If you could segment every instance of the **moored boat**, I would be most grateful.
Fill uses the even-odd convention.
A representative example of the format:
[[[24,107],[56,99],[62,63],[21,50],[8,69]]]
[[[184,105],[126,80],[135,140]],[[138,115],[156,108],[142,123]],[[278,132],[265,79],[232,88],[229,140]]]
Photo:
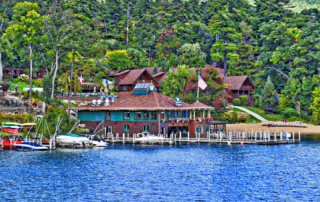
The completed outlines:
[[[42,145],[32,142],[23,142],[15,145],[18,150],[27,151],[44,151],[48,149],[48,148]]]
[[[3,150],[17,150],[17,147],[14,145],[22,143],[21,141],[17,140],[4,140],[3,139],[2,144],[0,141],[0,145],[1,147],[1,143],[3,146]]]
[[[108,143],[104,141],[105,140],[99,138],[98,135],[94,134],[90,135],[89,136],[89,144],[93,146],[94,147],[107,147]]]
[[[80,145],[83,144],[87,144],[89,143],[89,139],[86,137],[82,136],[72,133],[65,133],[67,134],[57,136],[56,139],[58,143],[65,144],[75,145],[76,144]]]

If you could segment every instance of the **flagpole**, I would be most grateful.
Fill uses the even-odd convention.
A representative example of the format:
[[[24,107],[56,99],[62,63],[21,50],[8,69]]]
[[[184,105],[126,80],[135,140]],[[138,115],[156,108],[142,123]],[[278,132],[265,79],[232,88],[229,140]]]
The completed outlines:
[[[198,83],[197,96],[197,101],[195,102],[199,102],[199,81],[200,69],[198,72]]]

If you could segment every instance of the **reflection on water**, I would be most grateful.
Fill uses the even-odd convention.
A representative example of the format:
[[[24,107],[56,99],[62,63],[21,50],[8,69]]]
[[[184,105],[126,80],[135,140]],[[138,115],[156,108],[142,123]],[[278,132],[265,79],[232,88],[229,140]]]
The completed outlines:
[[[177,201],[186,200],[221,201],[225,200],[238,201],[259,200],[282,201],[320,201],[320,136],[310,136],[302,136],[303,143],[292,145],[263,146],[255,145],[186,145],[176,146],[111,145],[107,148],[83,149],[59,149],[55,151],[41,152],[22,152],[8,151],[0,152],[0,192],[2,201],[40,200],[73,201],[93,200],[126,201],[136,200],[141,201]]]

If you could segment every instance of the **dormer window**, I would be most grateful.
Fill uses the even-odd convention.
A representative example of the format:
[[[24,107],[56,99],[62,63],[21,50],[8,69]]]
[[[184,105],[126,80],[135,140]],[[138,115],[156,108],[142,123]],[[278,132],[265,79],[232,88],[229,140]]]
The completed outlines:
[[[141,76],[140,75],[139,80],[142,80],[144,78]]]

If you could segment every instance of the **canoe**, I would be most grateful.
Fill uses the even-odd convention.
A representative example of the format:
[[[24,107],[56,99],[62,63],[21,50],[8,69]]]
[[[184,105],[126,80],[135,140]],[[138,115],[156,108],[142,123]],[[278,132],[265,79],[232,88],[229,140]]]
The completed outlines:
[[[21,126],[21,124],[20,123],[12,122],[3,122],[3,125],[7,125],[16,126]]]
[[[5,128],[18,129],[20,128],[20,126],[8,125],[4,125],[3,127]]]
[[[1,131],[4,132],[14,134],[18,134],[18,131],[20,130],[16,129],[6,128]]]
[[[37,124],[35,123],[24,123],[20,125],[24,127],[29,127],[34,126]]]

